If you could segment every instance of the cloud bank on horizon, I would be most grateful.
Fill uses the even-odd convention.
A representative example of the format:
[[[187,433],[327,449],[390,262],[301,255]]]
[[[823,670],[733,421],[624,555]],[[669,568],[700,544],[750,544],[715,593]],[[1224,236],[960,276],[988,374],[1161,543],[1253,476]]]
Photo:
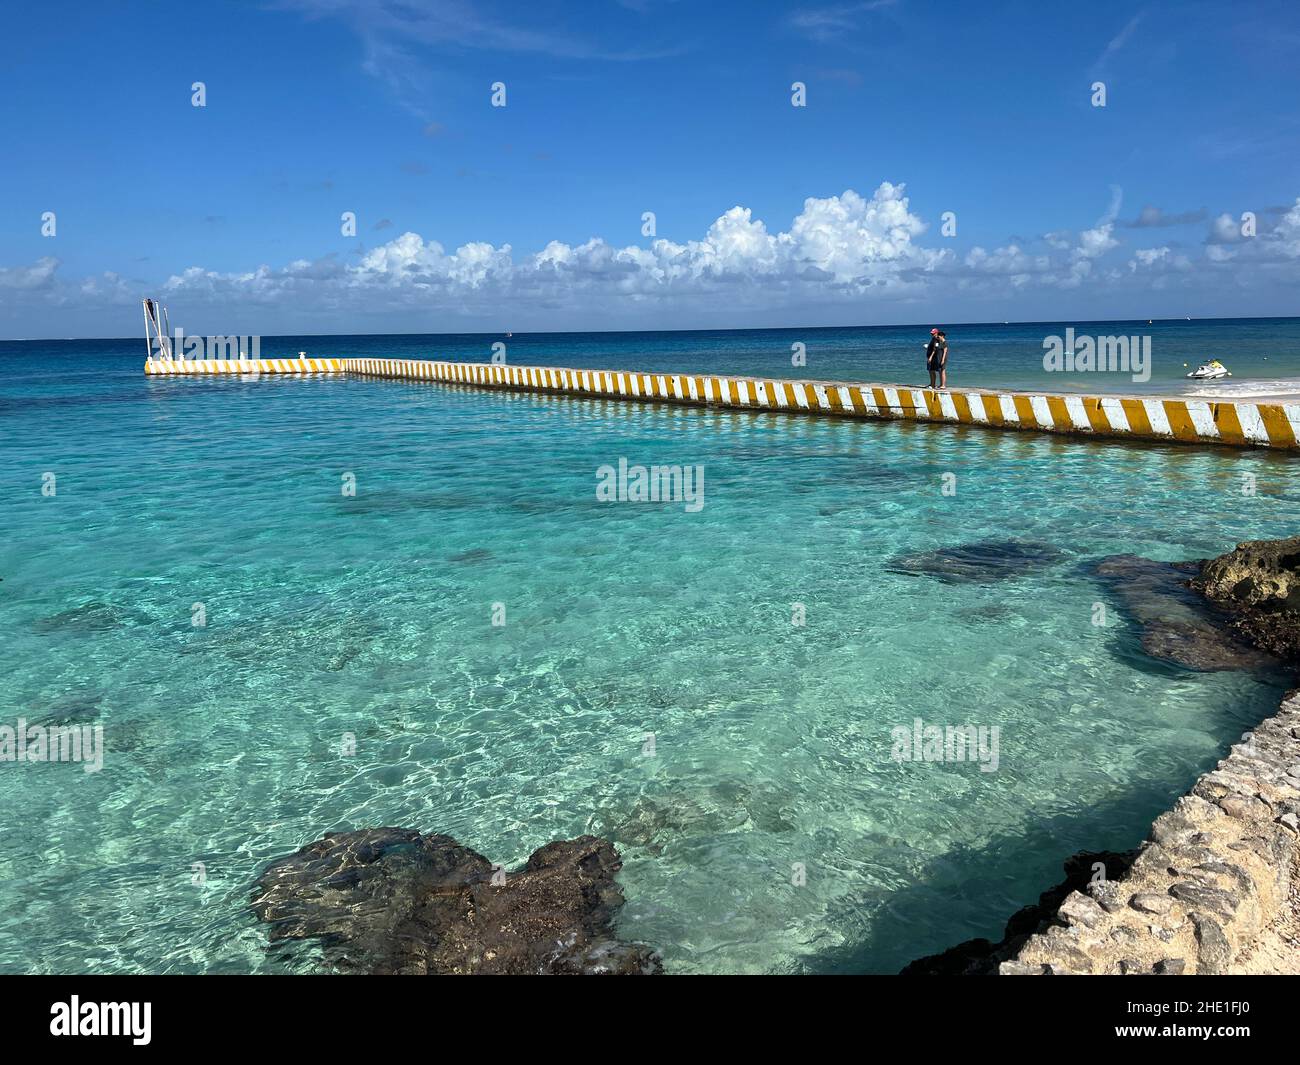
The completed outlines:
[[[503,307],[517,320],[546,324],[602,307],[608,316],[651,309],[657,321],[723,304],[737,314],[732,324],[743,325],[748,311],[838,305],[860,313],[876,304],[898,307],[1035,288],[1159,291],[1175,283],[1188,291],[1251,278],[1300,285],[1300,202],[1266,212],[1253,236],[1242,234],[1242,222],[1223,212],[1211,221],[1198,255],[1163,244],[1126,246],[1118,228],[1151,229],[1167,223],[1161,210],[1147,206],[1130,222],[1120,222],[1121,191],[1113,188],[1111,204],[1095,225],[1076,232],[1057,230],[1025,243],[1042,245],[1036,252],[1013,242],[989,250],[977,245],[962,253],[924,240],[932,227],[912,210],[904,185],[882,182],[869,197],[850,189],[827,198],[809,197],[786,229],[774,232],[747,207],[736,205],[719,216],[701,237],[680,242],[663,237],[619,247],[597,236],[576,245],[553,239],[534,253],[476,240],[451,250],[410,230],[362,253],[357,263],[347,264],[335,255],[225,273],[196,265],[168,277],[158,288],[165,300],[190,310],[244,305],[349,314],[433,310],[462,326],[500,322]],[[57,258],[46,257],[26,266],[0,269],[0,287],[7,297],[53,308],[74,303],[134,306],[140,293],[112,271],[81,278],[63,276]]]

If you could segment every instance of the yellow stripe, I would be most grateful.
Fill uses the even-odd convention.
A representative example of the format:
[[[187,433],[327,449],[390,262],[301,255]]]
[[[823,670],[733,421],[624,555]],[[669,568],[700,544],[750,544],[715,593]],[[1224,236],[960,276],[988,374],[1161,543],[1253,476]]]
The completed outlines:
[[[873,387],[872,392],[876,406],[882,415],[887,417],[893,414],[884,389],[879,387]]]
[[[1296,446],[1296,438],[1291,425],[1286,416],[1284,409],[1280,405],[1266,404],[1258,404],[1257,408],[1271,444],[1277,447],[1291,448]]]
[[[930,390],[925,390],[923,393],[927,413],[930,418],[937,420],[942,418],[942,408],[937,394]]]
[[[1163,406],[1172,431],[1175,438],[1181,441],[1194,441],[1199,439],[1199,435],[1188,411],[1185,401],[1173,400],[1164,400]]]
[[[1057,429],[1068,430],[1073,428],[1073,420],[1070,415],[1064,399],[1057,396],[1046,396],[1048,408],[1054,425]]]
[[[1090,426],[1094,433],[1109,435],[1112,431],[1109,421],[1101,405],[1101,399],[1097,397],[1091,397],[1085,396],[1080,399]]]
[[[1143,404],[1140,400],[1123,398],[1119,401],[1130,425],[1133,435],[1150,438],[1154,436],[1149,417]]]
[[[974,420],[968,396],[963,393],[952,393],[952,399],[957,415],[958,421],[962,423],[970,423]]]
[[[980,394],[980,399],[984,408],[986,417],[991,425],[1000,426],[1006,424],[1001,402],[1001,397],[996,395]]]
[[[1012,400],[1019,419],[1020,424],[1032,427],[1038,426],[1038,420],[1028,396],[1015,395]]]
[[[1243,429],[1235,405],[1231,403],[1211,403],[1212,415],[1221,437],[1225,442],[1240,446],[1246,443]]]

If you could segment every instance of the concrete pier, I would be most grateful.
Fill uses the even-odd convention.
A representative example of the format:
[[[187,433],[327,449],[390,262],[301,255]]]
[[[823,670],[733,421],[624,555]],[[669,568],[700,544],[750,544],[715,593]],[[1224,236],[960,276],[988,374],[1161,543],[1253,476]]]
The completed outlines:
[[[911,421],[1087,436],[1194,444],[1300,450],[1300,403],[1252,400],[1218,401],[1192,397],[1057,394],[980,389],[931,390],[897,385],[719,375],[692,375],[425,360],[329,358],[253,360],[152,360],[145,365],[147,375],[284,374],[326,373],[413,380],[519,391],[581,395],[631,401],[662,402],[746,410]]]

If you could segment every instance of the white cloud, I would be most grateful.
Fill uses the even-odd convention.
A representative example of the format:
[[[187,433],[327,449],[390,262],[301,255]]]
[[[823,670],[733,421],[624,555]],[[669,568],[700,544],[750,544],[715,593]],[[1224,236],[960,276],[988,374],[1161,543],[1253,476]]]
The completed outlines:
[[[945,240],[925,247],[926,223],[912,207],[903,185],[883,182],[867,197],[851,189],[828,197],[809,197],[785,229],[771,227],[746,206],[731,206],[696,239],[657,238],[644,245],[616,246],[597,236],[576,244],[554,239],[533,253],[475,240],[453,249],[408,231],[347,261],[338,254],[222,273],[196,264],[168,277],[160,289],[176,310],[221,319],[235,311],[258,321],[290,318],[355,329],[392,313],[399,320],[533,323],[562,323],[565,328],[725,319],[737,326],[787,311],[837,307],[868,320],[890,301],[925,300],[941,309],[957,299],[1002,303],[1007,292],[1085,290],[1098,299],[1127,296],[1135,284],[1195,286],[1221,292],[1223,271],[1232,268],[1240,285],[1255,275],[1272,286],[1295,284],[1300,253],[1300,198],[1256,238],[1216,244],[1223,215],[1195,260],[1171,244],[1137,249],[1123,262],[1113,259],[1119,192],[1097,224],[1075,235],[1063,229],[1046,235],[1046,245],[1030,253],[1017,240],[991,250],[979,244],[958,255]],[[60,278],[58,260],[46,257],[25,266],[0,268],[0,289],[7,292],[5,317],[12,321],[50,320],[53,307],[96,313],[108,308],[128,308],[157,284],[105,273],[83,278]]]
[[[1295,258],[1300,257],[1300,196],[1295,203],[1283,216],[1281,221],[1270,236],[1276,242],[1278,251],[1283,255],[1289,258]]]
[[[1119,245],[1119,241],[1113,237],[1114,223],[1106,223],[1079,233],[1079,243],[1075,251],[1076,256],[1088,259],[1095,259]]]
[[[35,289],[47,287],[53,283],[60,261],[56,258],[47,256],[39,259],[31,265],[23,267],[0,268],[0,288],[21,289]]]
[[[615,247],[596,237],[576,246],[553,240],[535,254],[516,257],[511,246],[472,242],[449,252],[438,242],[409,231],[367,252],[356,266],[345,267],[334,260],[315,263],[297,260],[279,272],[263,266],[252,272],[220,274],[194,267],[167,279],[168,293],[214,299],[243,289],[264,296],[277,287],[290,290],[315,281],[345,294],[365,294],[393,299],[444,296],[482,303],[500,298],[566,300],[594,291],[643,298],[698,297],[743,283],[758,290],[767,285],[860,292],[880,287],[904,289],[914,282],[910,274],[927,272],[951,257],[951,253],[920,248],[914,241],[927,227],[910,209],[903,185],[882,183],[869,199],[849,189],[839,196],[807,199],[788,231],[774,234],[746,207],[734,206],[714,221],[701,239],[678,243],[661,237],[646,247]]]
[[[1158,248],[1138,249],[1134,251],[1134,259],[1130,261],[1130,268],[1135,270],[1137,266],[1150,267],[1158,262],[1167,261],[1170,255],[1170,250],[1166,245]]]

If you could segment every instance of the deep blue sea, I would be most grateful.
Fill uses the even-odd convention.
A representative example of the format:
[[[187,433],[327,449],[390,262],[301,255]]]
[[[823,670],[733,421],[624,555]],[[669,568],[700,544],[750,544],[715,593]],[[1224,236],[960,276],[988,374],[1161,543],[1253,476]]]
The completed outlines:
[[[315,969],[314,952],[273,959],[246,903],[262,865],[332,830],[392,824],[448,834],[511,869],[545,841],[590,832],[610,837],[624,857],[621,934],[657,946],[669,972],[887,972],[974,935],[998,938],[1006,918],[1056,881],[1072,851],[1135,846],[1159,811],[1277,704],[1282,678],[1187,671],[1144,656],[1135,629],[1087,567],[1115,552],[1173,561],[1217,555],[1241,540],[1300,532],[1295,460],[1267,452],[1082,441],[975,429],[735,413],[356,378],[168,379],[143,376],[143,340],[0,342],[0,720],[103,725],[104,766],[0,762],[0,972],[258,972]],[[918,382],[925,328],[751,332],[262,338],[262,353],[488,359],[497,340],[514,362]],[[1235,372],[1230,388],[1300,377],[1300,321],[1155,323],[1151,382],[1042,372],[1042,339],[1063,325],[948,327],[953,383],[1124,391],[1181,388],[1183,365],[1218,356]],[[1055,561],[988,583],[945,583],[888,569],[891,559],[936,548],[1008,539],[1055,550]],[[705,506],[597,501],[597,468],[617,462],[702,465]],[[894,761],[890,731],[915,722],[999,728],[999,766]],[[1075,327],[1100,334],[1146,330],[1124,323]],[[791,344],[806,345],[807,367],[791,366]]]

